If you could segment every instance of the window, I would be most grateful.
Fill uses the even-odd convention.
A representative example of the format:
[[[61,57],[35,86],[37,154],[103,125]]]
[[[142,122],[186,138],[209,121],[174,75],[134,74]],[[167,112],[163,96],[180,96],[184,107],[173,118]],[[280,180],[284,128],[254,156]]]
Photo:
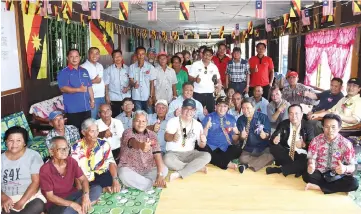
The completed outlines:
[[[287,35],[285,36],[280,37],[279,42],[279,71],[277,71],[281,73],[285,76],[288,70],[288,52],[289,40],[289,36]]]
[[[242,59],[246,59],[246,44],[245,43],[241,43],[240,45],[241,51],[241,57]]]
[[[251,58],[252,56],[252,39],[249,39],[248,42],[248,51],[249,49],[248,57]]]
[[[63,21],[58,21],[55,19],[49,18],[48,21],[48,51],[48,64],[50,75],[50,80],[51,84],[56,84],[58,72],[65,67],[67,63],[66,58],[66,54],[69,49],[74,48],[78,49],[80,53],[81,61],[82,63],[86,58],[89,44],[88,37],[89,31],[88,26],[84,26],[80,23],[73,23],[68,24]]]

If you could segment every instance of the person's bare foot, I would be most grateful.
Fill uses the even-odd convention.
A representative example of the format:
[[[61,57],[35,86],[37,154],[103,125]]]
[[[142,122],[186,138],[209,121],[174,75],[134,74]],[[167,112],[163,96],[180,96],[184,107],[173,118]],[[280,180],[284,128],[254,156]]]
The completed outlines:
[[[170,173],[169,182],[171,182],[181,177],[179,173],[177,172],[175,172],[171,174]]]
[[[305,191],[310,190],[321,190],[319,186],[315,184],[309,183],[307,183],[305,187]]]
[[[205,174],[209,173],[208,172],[208,168],[206,166],[204,167],[197,172],[203,172]]]
[[[227,166],[227,168],[232,169],[236,171],[238,171],[238,165],[234,163],[230,162]]]

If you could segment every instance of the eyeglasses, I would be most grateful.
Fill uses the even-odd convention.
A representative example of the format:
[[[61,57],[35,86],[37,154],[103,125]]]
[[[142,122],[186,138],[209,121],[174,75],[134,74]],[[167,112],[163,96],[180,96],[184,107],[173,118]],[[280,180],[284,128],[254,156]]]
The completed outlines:
[[[203,67],[205,68],[204,74],[207,74],[207,66]]]
[[[64,147],[66,148],[57,148],[57,152],[59,152],[68,153],[70,149],[69,147]]]

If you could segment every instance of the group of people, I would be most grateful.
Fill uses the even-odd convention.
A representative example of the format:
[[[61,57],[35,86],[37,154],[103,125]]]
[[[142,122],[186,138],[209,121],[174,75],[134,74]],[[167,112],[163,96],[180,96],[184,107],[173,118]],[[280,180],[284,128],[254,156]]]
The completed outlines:
[[[358,181],[352,176],[356,163],[355,152],[350,141],[338,133],[341,128],[359,123],[361,116],[357,109],[361,107],[361,79],[351,78],[347,84],[347,97],[341,94],[342,80],[338,78],[332,79],[330,91],[316,93],[298,82],[298,73],[291,69],[286,75],[287,87],[283,83],[272,88],[274,76],[272,59],[264,55],[266,44],[259,43],[257,47],[258,55],[247,61],[240,58],[241,49],[235,47],[231,60],[225,54],[225,45],[220,45],[217,56],[213,56],[213,50],[202,46],[199,51],[200,60],[190,63],[190,54],[177,53],[172,58],[170,67],[166,53],[161,53],[155,58],[153,49],[148,50],[148,59],[144,58],[146,51],[142,46],[137,48],[135,62],[128,67],[124,64],[121,50],[115,50],[112,55],[115,63],[104,70],[99,61],[99,49],[90,47],[88,60],[80,66],[79,52],[75,49],[68,52],[68,66],[58,73],[59,88],[63,93],[65,112],[55,111],[48,116],[53,128],[45,139],[51,155],[45,164],[39,154],[26,147],[28,136],[26,129],[16,126],[8,129],[5,134],[7,150],[2,156],[1,176],[2,180],[2,210],[7,213],[40,213],[45,210],[49,213],[87,213],[91,205],[96,203],[102,192],[118,193],[124,186],[146,191],[156,187],[165,188],[168,182],[186,178],[196,172],[207,174],[207,164],[212,164],[224,170],[231,169],[242,174],[247,170],[258,171],[265,167],[267,174],[281,173],[285,176],[292,174],[303,179],[306,183],[305,189],[322,190],[325,194],[352,191],[358,189]],[[227,88],[225,96],[215,96],[214,91],[221,90],[223,85]],[[305,114],[302,104],[314,105],[313,110]],[[315,127],[320,127],[320,133],[315,132]],[[246,98],[246,94],[254,95]]]

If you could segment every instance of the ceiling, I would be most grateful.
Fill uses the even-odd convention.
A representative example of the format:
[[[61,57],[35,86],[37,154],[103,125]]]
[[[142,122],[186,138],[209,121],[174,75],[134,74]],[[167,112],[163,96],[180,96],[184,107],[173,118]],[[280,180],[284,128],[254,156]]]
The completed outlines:
[[[208,1],[202,0],[196,0],[190,1],[190,20],[180,21],[179,18],[179,1],[171,0],[158,0],[158,22],[148,22],[147,9],[147,1],[138,0],[139,4],[133,4],[129,3],[129,17],[128,22],[149,29],[159,31],[178,31],[181,35],[184,30],[190,30],[204,35],[211,31],[214,34],[218,34],[220,26],[225,26],[225,34],[229,34],[235,29],[235,24],[239,23],[240,30],[247,28],[247,23],[252,20],[255,26],[264,23],[264,19],[255,19],[255,0],[227,0],[229,1],[215,0]],[[290,1],[280,0],[266,0],[266,17],[277,17],[289,12],[290,8]],[[112,1],[112,9],[106,9],[102,8],[101,11],[117,18],[119,17],[119,1]],[[301,5],[312,4],[313,1],[303,0]],[[177,9],[173,11],[168,11],[173,8]],[[129,0],[134,2],[136,0]]]

